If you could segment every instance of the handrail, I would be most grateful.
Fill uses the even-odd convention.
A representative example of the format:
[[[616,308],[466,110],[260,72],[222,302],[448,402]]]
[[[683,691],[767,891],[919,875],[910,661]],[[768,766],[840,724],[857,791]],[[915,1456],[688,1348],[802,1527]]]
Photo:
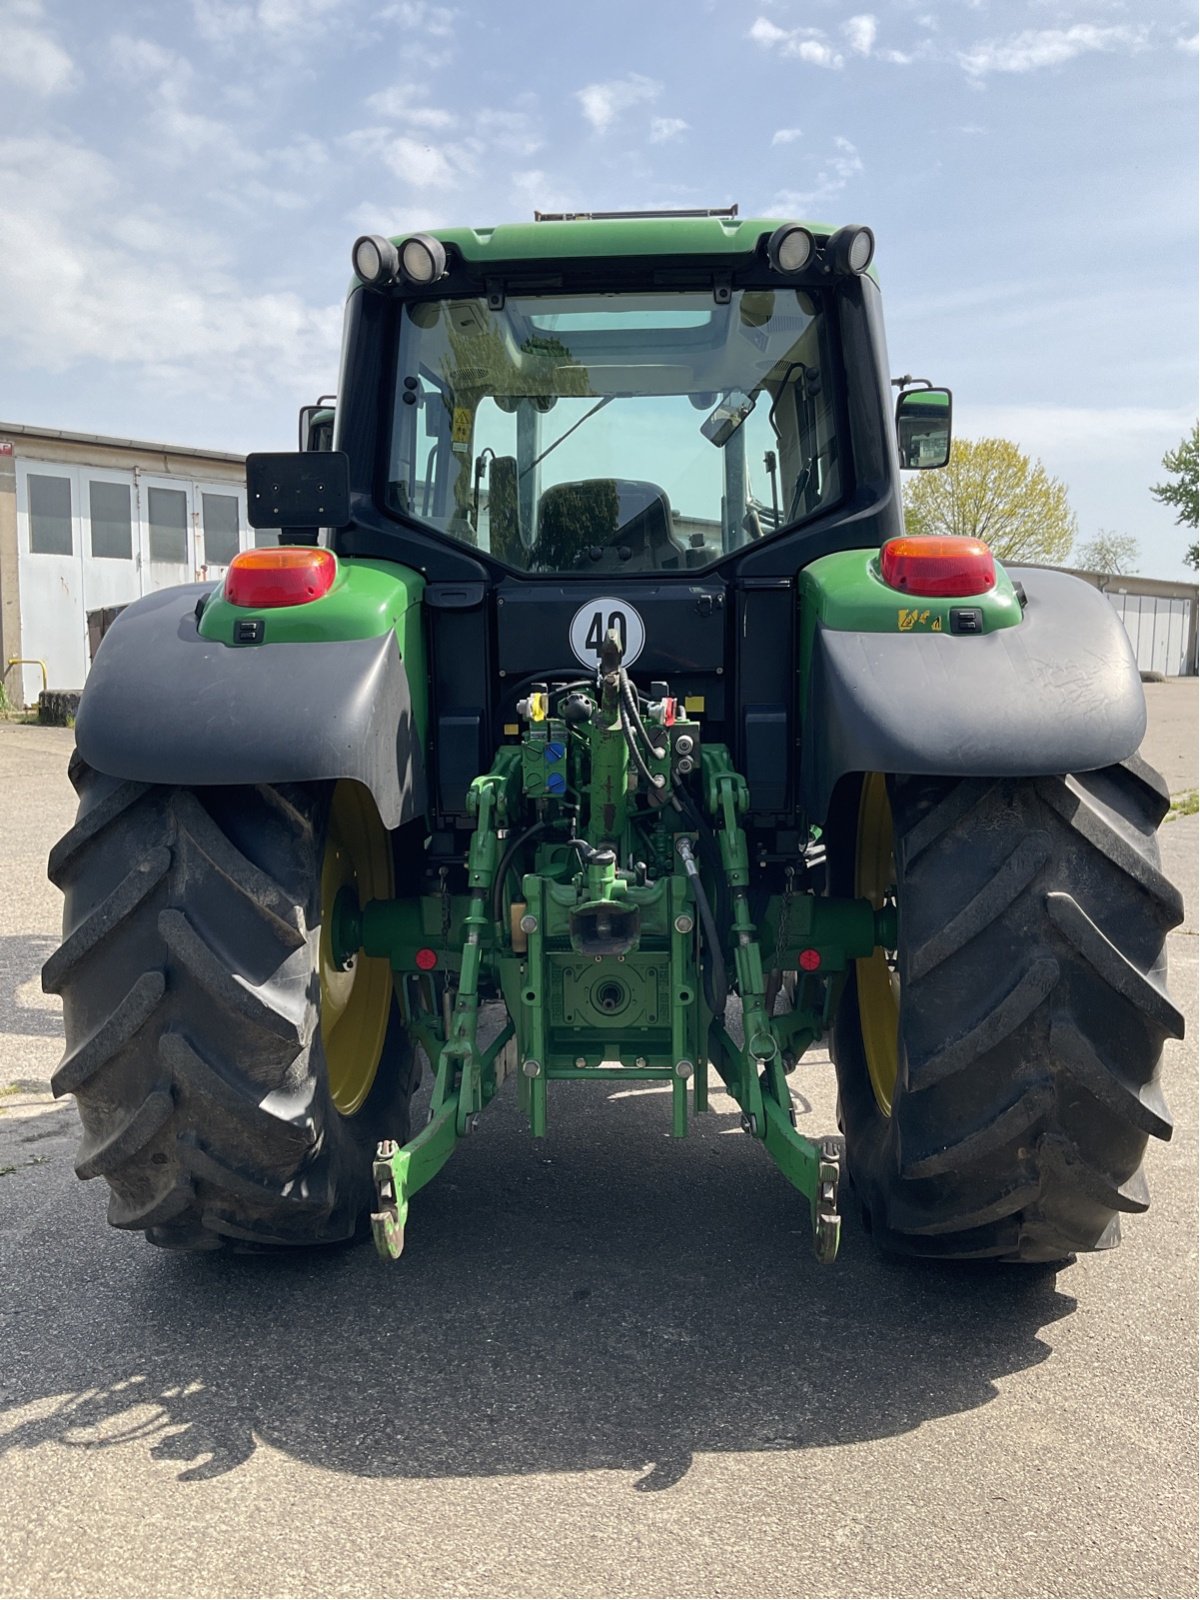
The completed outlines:
[[[8,661],[3,677],[8,673],[14,665],[32,665],[39,668],[42,676],[42,694],[48,692],[48,679],[45,661],[37,658],[25,658],[11,657]]]

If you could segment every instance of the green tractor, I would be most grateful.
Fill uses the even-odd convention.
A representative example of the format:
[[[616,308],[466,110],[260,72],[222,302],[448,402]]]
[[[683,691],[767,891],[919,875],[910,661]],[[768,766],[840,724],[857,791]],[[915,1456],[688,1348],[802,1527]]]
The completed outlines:
[[[674,1135],[705,1109],[714,1072],[755,1139],[807,1201],[818,1259],[836,1256],[847,1176],[865,1224],[885,1250],[1041,1264],[1117,1243],[1121,1213],[1145,1210],[1144,1146],[1172,1129],[1157,1078],[1163,1042],[1183,1029],[1165,986],[1164,943],[1182,902],[1161,873],[1155,835],[1168,794],[1137,755],[1146,717],[1139,675],[1120,621],[1102,594],[1057,571],[1004,569],[976,540],[905,537],[899,470],[946,463],[951,395],[923,381],[889,379],[871,230],[741,218],[729,212],[542,217],[529,224],[356,242],[337,405],[312,408],[307,450],[248,459],[250,522],[282,530],[279,545],[240,554],[222,583],[165,590],[128,607],[102,642],[78,714],[72,774],[81,809],[48,865],[65,896],[64,940],[43,975],[65,1004],[66,1050],[53,1090],[76,1095],[84,1130],[76,1171],[110,1185],[109,1221],[171,1249],[307,1246],[372,1234],[384,1258],[400,1256],[412,1204],[509,1080],[535,1139],[547,1135],[559,1080],[668,1085]],[[842,1141],[799,1132],[788,1079],[808,1048],[828,1037],[836,1064]],[[422,1059],[431,1071],[427,1117],[410,1111]]]

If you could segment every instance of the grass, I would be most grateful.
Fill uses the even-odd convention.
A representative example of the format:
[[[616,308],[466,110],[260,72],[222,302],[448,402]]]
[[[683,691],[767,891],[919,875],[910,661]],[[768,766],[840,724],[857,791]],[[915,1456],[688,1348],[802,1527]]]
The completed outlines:
[[[1171,802],[1171,808],[1167,814],[1166,821],[1174,820],[1179,817],[1193,815],[1200,811],[1200,793],[1196,790],[1189,790],[1173,796]]]

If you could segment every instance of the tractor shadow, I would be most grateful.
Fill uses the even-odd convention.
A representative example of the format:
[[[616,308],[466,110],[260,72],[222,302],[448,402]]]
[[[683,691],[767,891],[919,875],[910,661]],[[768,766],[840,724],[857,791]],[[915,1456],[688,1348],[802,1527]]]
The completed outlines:
[[[411,1206],[405,1257],[387,1268],[368,1246],[321,1254],[175,1257],[103,1228],[101,1184],[80,1190],[64,1165],[44,1171],[56,1195],[29,1202],[28,1225],[0,1230],[7,1279],[29,1287],[0,1307],[0,1343],[8,1347],[0,1452],[51,1442],[86,1450],[130,1448],[177,1467],[181,1482],[214,1478],[248,1463],[260,1441],[323,1468],[376,1479],[619,1470],[637,1491],[665,1490],[684,1477],[697,1451],[805,1450],[906,1433],[927,1420],[987,1405],[999,1381],[1049,1358],[1048,1328],[1076,1306],[1050,1272],[905,1264],[880,1257],[849,1216],[838,1264],[821,1269],[812,1258],[806,1207],[729,1116],[709,1115],[686,1142],[668,1138],[669,1101],[653,1094],[610,1097],[587,1085],[556,1085],[548,1140],[530,1141],[507,1090],[442,1174]],[[49,1271],[47,1207],[55,1208],[64,1240]]]
[[[56,997],[42,995],[40,971],[45,961],[58,945],[58,939],[41,936],[0,936],[0,1035],[9,1034],[53,1038],[61,1041],[63,1029],[61,1004]]]

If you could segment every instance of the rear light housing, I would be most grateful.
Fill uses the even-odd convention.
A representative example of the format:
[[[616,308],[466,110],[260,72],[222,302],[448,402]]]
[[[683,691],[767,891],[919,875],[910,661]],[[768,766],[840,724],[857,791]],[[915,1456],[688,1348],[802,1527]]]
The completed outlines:
[[[320,599],[331,589],[337,574],[337,562],[333,552],[323,547],[286,546],[240,552],[229,565],[224,586],[224,598],[232,605],[245,608],[260,609],[299,605]]]
[[[896,537],[882,545],[880,559],[881,573],[885,583],[902,593],[930,597],[964,597],[983,593],[994,588],[996,580],[995,560],[989,547],[978,539],[956,536],[921,535]]]

